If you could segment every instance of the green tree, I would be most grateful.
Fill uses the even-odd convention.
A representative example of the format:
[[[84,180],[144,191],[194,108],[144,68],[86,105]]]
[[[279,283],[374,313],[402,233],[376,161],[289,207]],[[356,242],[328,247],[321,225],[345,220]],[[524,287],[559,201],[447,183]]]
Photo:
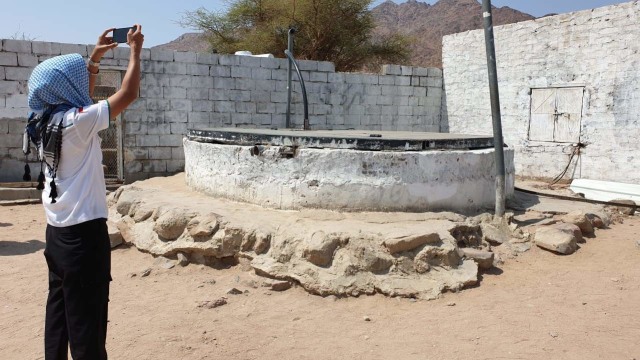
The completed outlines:
[[[406,39],[397,34],[385,37],[374,37],[373,32],[375,24],[369,8],[373,0],[231,0],[226,12],[220,13],[211,12],[203,8],[186,12],[180,22],[183,26],[201,30],[213,49],[221,53],[232,53],[239,50],[248,50],[254,53],[271,53],[279,57],[284,57],[283,51],[287,48],[287,32],[290,27],[296,28],[294,53],[297,59],[321,60],[334,62],[337,70],[344,71],[357,70],[382,63],[400,63],[406,61],[410,54]]]

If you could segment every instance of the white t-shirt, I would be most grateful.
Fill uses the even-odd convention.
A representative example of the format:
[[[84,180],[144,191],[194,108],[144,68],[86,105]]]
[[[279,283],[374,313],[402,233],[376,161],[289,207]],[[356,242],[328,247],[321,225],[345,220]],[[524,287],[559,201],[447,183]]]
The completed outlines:
[[[51,174],[45,168],[45,188],[42,193],[42,199],[48,224],[57,227],[67,227],[95,219],[108,217],[108,211],[106,201],[106,188],[102,163],[101,141],[98,132],[109,127],[110,111],[108,101],[101,101],[96,104],[83,108],[73,108],[65,113],[57,113],[51,121],[58,123],[62,117],[63,128],[60,161],[55,182],[57,189],[56,203],[51,204],[50,191]]]

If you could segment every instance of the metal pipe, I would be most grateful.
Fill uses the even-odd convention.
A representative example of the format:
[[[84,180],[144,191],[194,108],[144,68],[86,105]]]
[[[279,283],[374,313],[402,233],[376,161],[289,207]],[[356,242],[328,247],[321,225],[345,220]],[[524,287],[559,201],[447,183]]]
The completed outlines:
[[[308,111],[308,105],[307,94],[305,84],[301,73],[297,63],[293,57],[293,55],[287,50],[285,50],[285,54],[294,66],[298,76],[301,86],[302,93],[303,97],[304,113],[304,121],[303,130],[310,130]]]
[[[292,61],[293,60],[289,59],[287,67],[287,96],[286,119],[286,123],[285,128],[291,128],[290,115],[291,98],[292,86]],[[293,28],[288,29],[288,50],[293,56],[293,38],[296,30]]]
[[[494,37],[492,18],[492,13],[491,0],[483,0],[482,4],[487,61],[489,80],[491,104],[495,152],[496,174],[496,192],[495,215],[502,217],[505,212],[506,193],[505,190],[506,183],[505,178],[505,170],[503,146],[504,146],[502,130],[497,71]]]

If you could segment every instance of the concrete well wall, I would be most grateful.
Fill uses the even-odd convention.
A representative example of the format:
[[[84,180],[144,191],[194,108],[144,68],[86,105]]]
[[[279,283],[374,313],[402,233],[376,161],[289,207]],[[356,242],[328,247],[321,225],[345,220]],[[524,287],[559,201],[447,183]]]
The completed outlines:
[[[640,2],[634,1],[621,4],[496,27],[495,37],[503,128],[506,143],[515,148],[515,162],[517,175],[552,178],[561,173],[567,165],[574,150],[572,143],[581,143],[585,146],[572,161],[567,177],[637,183],[640,176],[640,141],[640,62]],[[492,127],[484,36],[482,29],[443,37],[443,58],[446,99],[443,127],[451,132],[479,134],[492,134]],[[572,141],[557,141],[558,123],[562,121],[564,110],[558,107],[556,114],[548,110],[548,139],[541,141],[539,136],[531,132],[532,113],[545,112],[533,104],[540,90],[548,89],[550,94],[571,91],[566,88],[578,88],[575,99],[570,101],[559,96],[556,101],[575,105],[571,118],[581,117],[570,131]],[[558,117],[554,134],[554,116]]]
[[[486,169],[494,169],[494,150],[401,152],[362,151],[335,149],[318,149],[300,148],[292,159],[280,154],[281,147],[267,147],[257,156],[250,154],[253,147],[202,143],[184,139],[186,161],[186,182],[193,189],[211,195],[279,209],[319,208],[346,211],[401,211],[416,212],[442,210],[469,212],[484,208],[493,208],[495,201],[495,173]],[[507,196],[513,195],[514,181],[513,150],[505,150],[507,173]]]
[[[287,60],[145,49],[142,54],[142,79],[139,99],[122,115],[124,150],[124,176],[126,182],[183,171],[184,166],[182,139],[188,128],[224,127],[281,128],[285,126]],[[384,66],[379,74],[337,73],[332,62],[299,61],[308,92],[310,121],[312,129],[412,130],[438,132],[440,127],[442,84],[442,70],[390,65]],[[27,114],[27,81],[33,68],[39,63],[53,56],[70,53],[91,54],[91,46],[32,41],[0,40],[0,181],[21,181],[24,157],[21,151],[22,134]],[[122,47],[108,53],[102,61],[101,70],[124,71],[128,65],[129,49]],[[303,122],[303,110],[299,84],[294,75],[292,126],[301,127]]]

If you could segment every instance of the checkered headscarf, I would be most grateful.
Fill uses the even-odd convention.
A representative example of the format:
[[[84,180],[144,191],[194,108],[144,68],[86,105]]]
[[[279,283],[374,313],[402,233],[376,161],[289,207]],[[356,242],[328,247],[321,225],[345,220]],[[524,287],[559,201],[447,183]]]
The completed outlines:
[[[41,162],[41,170],[38,180],[38,189],[43,190],[45,178],[42,168],[45,163],[52,179],[49,183],[51,202],[55,203],[58,195],[55,181],[61,153],[63,127],[61,118],[54,122],[53,118],[56,113],[65,112],[74,107],[80,108],[88,106],[93,103],[89,95],[89,76],[85,61],[80,54],[70,54],[55,57],[47,60],[38,65],[33,71],[29,80],[28,104],[32,112],[29,117],[23,138],[23,151],[27,157],[30,152],[30,142],[36,145],[38,152],[38,157]],[[23,178],[26,182],[30,180],[30,170],[28,164],[25,164],[25,174]]]
[[[33,71],[29,80],[29,85],[28,104],[32,111],[37,112],[42,112],[48,108],[63,104],[71,105],[74,107],[83,107],[91,105],[93,103],[89,95],[89,77],[85,61],[80,54],[70,54],[55,57],[47,60],[38,65]]]

